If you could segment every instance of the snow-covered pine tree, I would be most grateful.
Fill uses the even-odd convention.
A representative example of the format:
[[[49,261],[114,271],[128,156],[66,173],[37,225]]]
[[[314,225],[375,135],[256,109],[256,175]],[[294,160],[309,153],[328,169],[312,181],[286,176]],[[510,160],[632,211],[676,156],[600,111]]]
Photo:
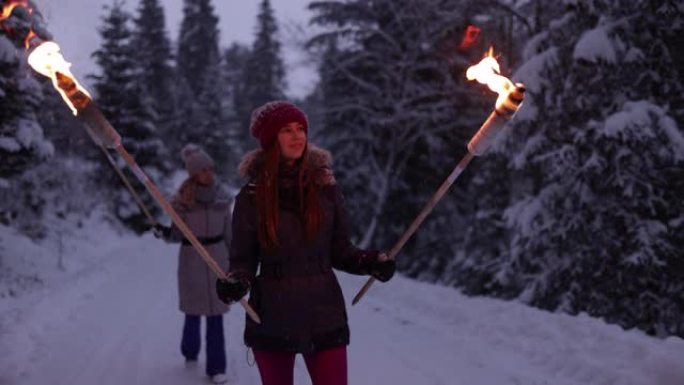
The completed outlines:
[[[309,5],[315,14],[313,22],[327,29],[312,40],[311,44],[323,47],[326,51],[321,73],[321,85],[324,102],[324,126],[319,134],[334,154],[337,174],[348,198],[347,204],[354,227],[361,230],[358,239],[361,245],[391,246],[408,225],[465,152],[465,143],[469,133],[476,129],[471,106],[479,104],[478,100],[467,94],[462,58],[455,58],[459,40],[465,27],[465,19],[461,17],[460,2],[422,1],[319,1]],[[437,279],[445,263],[453,254],[449,246],[460,233],[456,212],[465,201],[446,197],[431,215],[405,252],[413,250],[415,255],[397,260],[403,270],[410,274],[428,279]]]
[[[171,44],[166,31],[164,10],[157,0],[140,0],[135,19],[132,40],[135,55],[134,59],[139,69],[140,82],[150,100],[150,106],[153,112],[153,121],[156,135],[165,143],[164,150],[174,142],[173,127],[175,116],[175,106],[174,71]],[[161,171],[168,172],[172,166],[168,152],[158,153],[159,158],[166,159],[167,163],[159,163],[162,167]]]
[[[330,37],[327,41],[318,43],[321,47],[322,51],[321,55],[321,62],[318,69],[320,80],[316,92],[320,94],[321,124],[319,128],[321,132],[317,139],[323,147],[330,148],[336,144],[335,137],[328,132],[325,127],[335,127],[338,121],[342,121],[355,118],[352,113],[347,114],[341,111],[336,111],[332,106],[340,105],[345,97],[344,90],[348,85],[348,81],[336,64],[342,59],[342,53],[338,47],[338,42],[336,37]]]
[[[226,114],[223,104],[224,95],[226,92],[223,87],[223,76],[220,56],[210,56],[209,59],[211,63],[205,70],[205,75],[203,79],[204,84],[201,91],[197,97],[197,101],[200,107],[197,111],[197,124],[203,134],[200,140],[194,142],[201,144],[216,162],[216,172],[223,176],[227,174],[234,174],[235,168],[228,167],[236,157],[230,150],[229,146],[231,134],[225,118]]]
[[[184,0],[183,17],[178,42],[177,67],[179,86],[177,108],[179,112],[176,135],[181,146],[188,142],[193,142],[204,147],[216,161],[216,171],[221,175],[228,171],[226,166],[231,155],[228,149],[229,136],[222,104],[224,90],[220,55],[218,42],[219,38],[218,20],[210,0]]]
[[[245,139],[242,149],[253,148],[256,143],[249,135],[247,130],[249,126],[252,110],[257,107],[269,101],[284,98],[285,82],[285,71],[280,49],[281,45],[278,39],[278,27],[271,4],[269,0],[261,0],[257,17],[256,35],[250,52],[245,64],[243,75],[243,83],[235,96],[235,112],[240,120],[242,129],[241,133]]]
[[[243,75],[246,64],[250,54],[250,48],[247,46],[237,42],[233,42],[230,47],[224,50],[223,57],[223,61],[224,75],[227,87],[227,91],[225,94],[226,100],[231,102],[229,106],[233,115],[235,114],[234,107],[232,102],[236,95],[238,95],[242,92],[240,87],[244,87],[244,83],[241,79]]]
[[[42,127],[38,124],[36,115],[42,98],[42,91],[40,85],[32,75],[31,71],[26,62],[23,52],[23,34],[19,31],[27,31],[32,21],[32,16],[22,7],[17,7],[9,18],[3,21],[3,27],[0,31],[0,103],[2,107],[0,111],[0,178],[5,179],[21,174],[25,170],[33,165],[37,165],[41,160],[52,154],[53,150],[52,146],[44,137]]]
[[[52,142],[56,149],[55,156],[71,155],[82,156],[86,158],[91,158],[96,151],[93,147],[92,140],[88,137],[87,133],[82,124],[67,106],[61,96],[55,89],[51,81],[45,78],[42,85],[42,89],[44,97],[38,115],[38,121],[43,128],[45,133],[45,137]]]
[[[438,280],[449,285],[461,287],[464,293],[477,295],[488,294],[507,296],[497,279],[496,275],[508,254],[508,233],[503,217],[503,213],[509,202],[511,185],[509,180],[510,174],[507,165],[507,158],[490,150],[484,159],[477,159],[470,164],[468,171],[472,176],[460,195],[467,197],[471,206],[461,210],[463,224],[462,238],[450,245],[453,257],[438,276]]]
[[[644,0],[629,2],[609,0],[565,1],[567,13],[531,40],[526,50],[526,62],[515,76],[527,86],[528,95],[506,140],[511,168],[521,170],[519,183],[527,187],[506,212],[512,237],[512,259],[499,273],[504,283],[524,289],[520,298],[536,306],[575,313],[583,311],[629,328],[638,327],[650,333],[684,335],[684,300],[681,268],[684,248],[680,241],[684,226],[682,219],[682,183],[675,182],[684,178],[683,87],[680,67],[673,60],[672,35],[681,35],[684,24],[684,5],[680,1]]]
[[[149,95],[140,80],[141,76],[140,68],[135,59],[135,47],[132,43],[132,33],[130,25],[131,16],[123,9],[123,1],[117,0],[110,6],[105,6],[106,13],[102,20],[103,24],[99,30],[102,38],[102,46],[92,54],[100,69],[98,75],[91,75],[94,80],[95,100],[108,120],[122,136],[123,144],[150,176],[154,180],[158,180],[167,160],[157,154],[164,154],[164,146],[154,127],[154,113]],[[112,175],[101,179],[111,193],[110,201],[115,217],[136,231],[144,231],[149,227],[147,220],[102,154],[98,154],[102,175]],[[157,206],[152,199],[139,184],[135,183],[148,208],[154,212],[158,212]]]
[[[77,119],[48,79],[44,79],[43,86],[44,97],[38,115],[38,119],[45,132],[45,136],[55,145],[55,154],[51,159],[26,173],[18,189],[32,198],[25,198],[23,202],[30,202],[35,211],[40,212],[40,221],[30,221],[30,216],[21,216],[19,224],[31,235],[39,236],[43,235],[61,237],[70,231],[67,222],[76,223],[98,211],[97,208],[102,206],[104,193],[101,186],[93,175],[97,175],[98,163],[92,160],[102,155],[89,137],[82,123]]]
[[[219,19],[215,14],[211,0],[184,0],[183,15],[178,43],[177,63],[179,75],[188,80],[190,87],[195,94],[199,94],[205,85],[202,79],[206,70],[219,56],[218,40],[219,36],[218,23]]]
[[[225,113],[226,123],[226,127],[228,134],[228,146],[230,153],[235,155],[229,161],[227,169],[231,171],[227,173],[226,177],[234,182],[238,183],[239,175],[233,170],[236,170],[240,158],[246,151],[254,146],[254,142],[248,132],[248,127],[244,125],[244,119],[240,117],[235,108],[237,104],[235,99],[241,97],[244,93],[245,83],[243,77],[247,60],[250,54],[250,47],[234,42],[230,47],[224,50],[223,57],[223,76],[225,87],[222,97],[222,107]]]
[[[32,206],[21,204],[26,200],[30,200],[29,196],[18,187],[24,180],[22,174],[34,167],[53,154],[54,150],[53,146],[44,136],[43,130],[38,121],[37,113],[42,99],[42,92],[40,84],[34,77],[26,62],[24,53],[23,40],[33,22],[38,23],[40,15],[37,8],[32,16],[22,7],[17,7],[9,17],[3,21],[3,27],[0,31],[0,106],[0,178],[0,223],[13,224],[17,217],[24,216],[35,218],[37,213],[32,211]]]

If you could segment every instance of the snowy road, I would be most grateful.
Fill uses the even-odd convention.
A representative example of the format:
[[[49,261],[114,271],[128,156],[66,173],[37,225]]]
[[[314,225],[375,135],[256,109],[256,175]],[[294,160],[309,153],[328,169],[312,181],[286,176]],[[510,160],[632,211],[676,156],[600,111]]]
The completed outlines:
[[[575,317],[538,311],[516,303],[488,299],[463,297],[454,290],[415,282],[399,277],[385,285],[375,285],[360,304],[349,308],[352,341],[349,350],[351,384],[446,385],[588,385],[684,385],[684,341],[677,338],[662,340],[649,338],[638,332],[626,332],[585,316]],[[182,317],[178,310],[175,281],[176,247],[162,244],[149,236],[138,239],[130,238],[114,247],[102,245],[97,252],[106,254],[105,262],[78,274],[71,282],[53,288],[0,316],[0,348],[4,357],[0,359],[0,384],[101,385],[163,384],[168,385],[207,383],[201,366],[194,370],[184,368],[178,348]],[[229,378],[233,384],[259,385],[257,369],[248,365],[241,335],[244,314],[241,308],[235,306],[224,320],[227,331]],[[338,273],[348,302],[365,279]],[[296,384],[310,384],[302,360],[298,358],[296,364]]]

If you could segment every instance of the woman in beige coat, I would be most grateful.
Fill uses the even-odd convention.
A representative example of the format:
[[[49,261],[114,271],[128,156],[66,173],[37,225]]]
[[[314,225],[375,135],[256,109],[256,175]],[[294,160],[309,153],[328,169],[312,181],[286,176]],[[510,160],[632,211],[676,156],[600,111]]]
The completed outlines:
[[[216,278],[208,266],[175,225],[171,227],[157,226],[154,234],[169,242],[177,242],[181,243],[178,259],[178,288],[180,309],[185,315],[181,346],[181,352],[188,366],[195,366],[201,348],[200,330],[200,321],[202,316],[206,317],[206,373],[214,383],[225,383],[226,358],[222,315],[230,308],[218,298],[214,288]],[[173,207],[224,271],[228,271],[228,254],[231,232],[231,202],[228,194],[215,181],[213,160],[200,147],[188,143],[180,153],[188,173],[188,178],[184,181],[172,200]]]

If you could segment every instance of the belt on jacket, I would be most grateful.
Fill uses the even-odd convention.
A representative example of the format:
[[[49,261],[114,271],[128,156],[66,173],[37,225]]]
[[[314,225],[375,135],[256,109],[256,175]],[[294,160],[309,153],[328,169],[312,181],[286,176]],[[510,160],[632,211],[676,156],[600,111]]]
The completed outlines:
[[[223,235],[216,235],[218,236],[208,237],[197,237],[197,238],[202,245],[209,245],[221,242],[225,239]],[[191,245],[191,243],[188,239],[184,238],[182,241],[183,246],[184,245]]]
[[[269,263],[261,263],[259,275],[263,277],[275,278],[292,277],[297,277],[318,275],[326,273],[332,270],[324,261],[319,261],[315,262],[311,261],[313,263],[297,264],[285,263],[281,262]]]

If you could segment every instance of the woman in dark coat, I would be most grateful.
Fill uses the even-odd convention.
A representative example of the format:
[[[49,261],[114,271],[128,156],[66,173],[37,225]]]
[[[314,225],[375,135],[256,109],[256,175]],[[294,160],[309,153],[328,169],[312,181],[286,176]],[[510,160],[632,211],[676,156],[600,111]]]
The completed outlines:
[[[226,382],[226,358],[222,315],[229,310],[229,306],[219,299],[214,289],[214,274],[198,253],[177,227],[158,226],[155,234],[164,238],[168,242],[181,242],[178,258],[177,276],[178,280],[179,308],[185,315],[181,346],[181,352],[188,366],[195,366],[201,348],[200,330],[201,317],[206,317],[206,373],[214,383],[221,384]],[[231,233],[231,200],[226,191],[215,181],[213,160],[199,147],[193,144],[187,144],[180,153],[189,175],[171,201],[174,208],[210,254],[224,271],[228,270],[228,251]]]
[[[295,354],[302,353],[314,385],[347,385],[346,346],[349,342],[349,331],[343,295],[333,269],[361,275],[372,275],[384,283],[393,276],[396,264],[380,251],[360,250],[351,244],[346,213],[343,207],[343,199],[330,167],[331,158],[328,152],[315,147],[307,141],[308,122],[304,113],[291,103],[278,101],[268,103],[253,112],[250,130],[262,147],[246,155],[240,167],[241,174],[249,179],[236,198],[233,216],[233,233],[230,254],[230,272],[227,279],[217,281],[218,296],[228,303],[238,300],[251,288],[249,302],[260,316],[263,324],[257,324],[247,317],[244,336],[246,345],[253,348],[263,385],[292,385]]]

